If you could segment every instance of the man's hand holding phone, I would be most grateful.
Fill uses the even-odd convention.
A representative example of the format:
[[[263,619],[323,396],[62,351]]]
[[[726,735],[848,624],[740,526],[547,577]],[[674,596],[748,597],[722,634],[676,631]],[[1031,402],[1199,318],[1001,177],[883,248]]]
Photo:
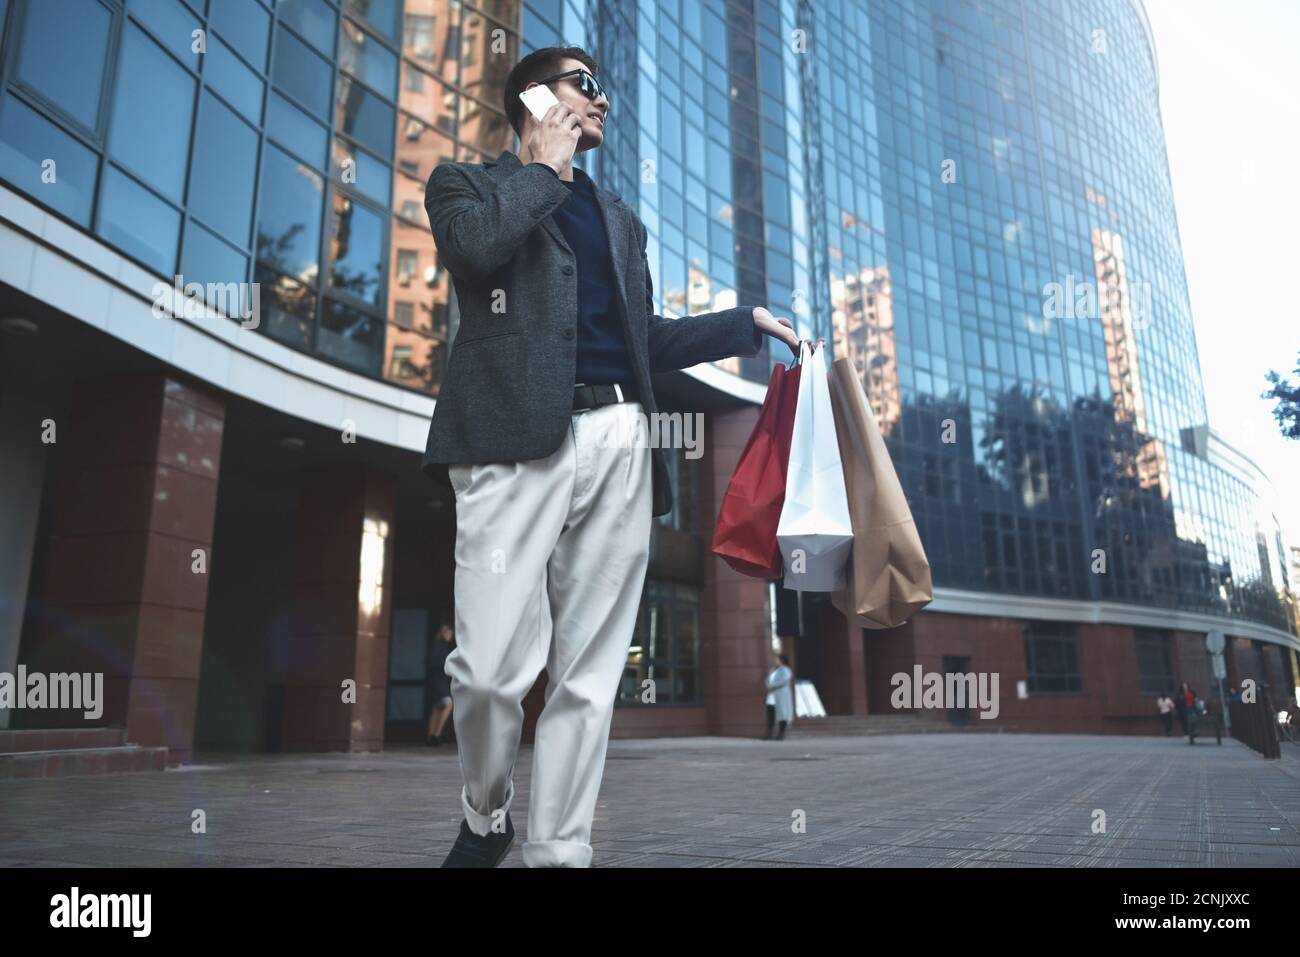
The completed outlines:
[[[574,110],[557,99],[546,111],[542,117],[527,125],[526,144],[532,161],[546,163],[558,173],[571,164],[581,134],[582,120]],[[548,89],[542,87],[533,89]]]

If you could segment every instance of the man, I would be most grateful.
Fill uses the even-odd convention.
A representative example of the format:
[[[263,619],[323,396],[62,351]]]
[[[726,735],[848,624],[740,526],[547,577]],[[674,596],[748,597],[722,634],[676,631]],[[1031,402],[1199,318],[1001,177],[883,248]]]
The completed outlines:
[[[575,154],[600,147],[609,106],[591,56],[573,47],[540,49],[521,60],[506,79],[505,108],[522,147],[483,164],[445,163],[432,171],[425,202],[440,260],[452,277],[462,316],[430,427],[423,469],[456,496],[455,603],[457,646],[445,665],[452,682],[465,819],[444,867],[494,867],[513,842],[513,770],[522,729],[522,700],[544,665],[549,677],[535,738],[524,865],[586,867],[591,863],[590,835],[616,692],[625,665],[646,572],[652,517],[672,509],[664,452],[619,440],[657,410],[650,374],[737,355],[755,355],[765,333],[798,347],[791,324],[762,308],[740,307],[674,320],[654,315],[644,227],[631,208],[571,164]],[[546,84],[558,99],[539,123],[520,101],[520,91]]]

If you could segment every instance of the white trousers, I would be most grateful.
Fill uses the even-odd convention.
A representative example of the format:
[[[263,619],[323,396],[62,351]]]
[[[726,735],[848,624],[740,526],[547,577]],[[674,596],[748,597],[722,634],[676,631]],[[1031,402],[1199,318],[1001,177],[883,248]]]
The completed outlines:
[[[450,466],[448,474],[456,496],[455,596],[456,646],[444,667],[451,680],[456,734],[463,779],[462,806],[471,830],[480,835],[502,829],[514,797],[513,773],[522,731],[522,700],[545,666],[548,676],[543,709],[536,726],[526,842],[521,846],[525,866],[588,867],[591,859],[590,833],[603,771],[614,704],[634,630],[647,568],[652,515],[651,451],[645,441],[625,441],[644,412],[639,402],[624,402],[572,414],[569,431],[559,448],[547,458],[516,462]]]

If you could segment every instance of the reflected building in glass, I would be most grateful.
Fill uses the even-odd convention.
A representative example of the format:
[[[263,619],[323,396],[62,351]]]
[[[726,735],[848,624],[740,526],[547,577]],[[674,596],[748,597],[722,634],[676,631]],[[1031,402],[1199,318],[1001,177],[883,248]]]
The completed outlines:
[[[614,734],[747,734],[762,728],[762,701],[750,694],[777,645],[835,715],[889,712],[889,676],[912,668],[1000,672],[1003,725],[1024,730],[1154,731],[1154,693],[1183,681],[1214,691],[1203,635],[1229,635],[1228,678],[1266,681],[1280,704],[1297,686],[1294,579],[1268,478],[1209,427],[1165,154],[1154,43],[1139,0],[830,0],[482,0],[0,0],[0,214],[4,453],[23,477],[3,503],[24,555],[0,586],[18,596],[0,625],[0,665],[84,665],[110,644],[118,692],[106,720],[186,761],[193,747],[366,750],[419,735],[426,709],[425,666],[437,625],[453,616],[453,503],[417,471],[458,317],[423,208],[425,185],[438,163],[488,161],[517,146],[501,102],[507,73],[520,56],[543,45],[582,45],[596,57],[612,103],[604,146],[576,161],[645,222],[656,310],[670,318],[746,304],[768,305],[856,368],[893,456],[934,570],[936,602],[891,632],[856,632],[823,599],[739,577],[707,553],[714,519],[782,347],[657,377],[662,409],[705,414],[700,451],[674,452],[675,510],[656,522],[640,625],[632,638]],[[91,541],[139,558],[100,582],[71,543]],[[158,555],[211,549],[211,576],[177,584]],[[362,687],[354,712],[340,713],[333,690],[345,671]],[[206,307],[187,318],[167,287],[180,275]],[[32,421],[62,423],[57,444],[31,443]],[[258,324],[229,309],[257,285]],[[530,725],[541,705],[541,683],[526,702]]]

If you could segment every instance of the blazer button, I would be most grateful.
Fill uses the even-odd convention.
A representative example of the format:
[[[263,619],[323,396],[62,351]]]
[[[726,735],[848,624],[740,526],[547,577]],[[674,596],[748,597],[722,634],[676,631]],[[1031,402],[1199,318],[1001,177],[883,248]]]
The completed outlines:
[[[573,274],[574,270],[573,266],[569,264],[565,264],[562,268],[562,273],[567,276]]]
[[[574,337],[574,330],[571,328],[567,328],[563,330],[563,338],[567,340],[572,340]]]

